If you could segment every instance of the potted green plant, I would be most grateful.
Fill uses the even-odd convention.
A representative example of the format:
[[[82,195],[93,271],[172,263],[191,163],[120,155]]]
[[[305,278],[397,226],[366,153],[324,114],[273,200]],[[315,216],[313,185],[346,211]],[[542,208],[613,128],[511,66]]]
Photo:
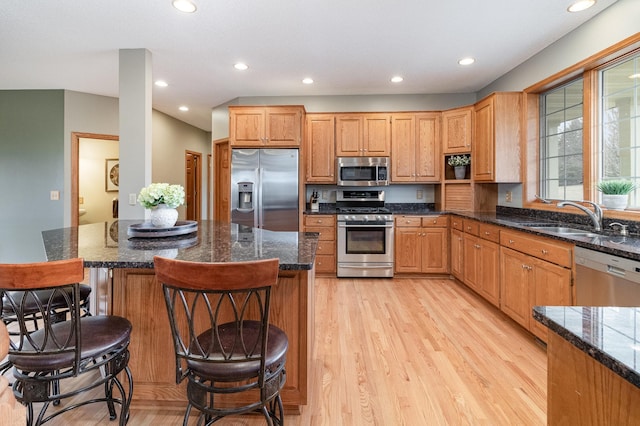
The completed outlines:
[[[598,191],[602,192],[602,203],[604,207],[614,210],[623,210],[627,207],[628,201],[628,195],[637,187],[634,183],[630,181],[622,179],[618,179],[616,180],[609,180],[598,182],[597,187]]]
[[[448,157],[447,161],[448,165],[453,167],[456,179],[464,179],[466,175],[466,167],[470,164],[471,160],[471,156],[464,154],[460,155],[455,155]]]

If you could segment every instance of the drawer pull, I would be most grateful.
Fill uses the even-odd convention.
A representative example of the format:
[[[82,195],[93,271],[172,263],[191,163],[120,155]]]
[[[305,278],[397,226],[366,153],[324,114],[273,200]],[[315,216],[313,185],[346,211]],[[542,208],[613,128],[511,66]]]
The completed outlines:
[[[543,255],[544,255],[548,254],[548,250],[544,249],[541,250],[541,251]]]
[[[490,236],[490,232],[489,231],[485,231],[484,234],[488,236],[489,234]]]
[[[509,238],[509,242],[508,240],[509,244],[513,244],[516,242],[514,240],[510,239]]]
[[[480,245],[476,244],[474,244],[474,246],[476,249],[480,249]]]

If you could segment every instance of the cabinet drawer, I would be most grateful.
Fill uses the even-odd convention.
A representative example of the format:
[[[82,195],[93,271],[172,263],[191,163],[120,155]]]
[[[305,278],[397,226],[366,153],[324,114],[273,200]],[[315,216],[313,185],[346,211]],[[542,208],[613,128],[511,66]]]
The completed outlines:
[[[457,217],[453,217],[451,220],[451,226],[452,228],[457,230],[462,231],[464,230],[463,225],[463,221],[461,218]]]
[[[479,228],[479,236],[484,239],[495,242],[495,243],[499,243],[500,239],[500,228],[494,225],[482,223],[480,223]]]
[[[316,232],[320,234],[319,236],[319,240],[322,241],[334,241],[335,239],[335,228],[331,227],[306,227],[305,230],[307,232]]]
[[[316,227],[321,226],[333,227],[335,224],[334,216],[330,215],[305,215],[304,222],[305,226],[312,226]]]
[[[479,222],[471,220],[465,219],[463,221],[463,229],[465,233],[470,234],[477,236],[479,235]]]
[[[448,225],[449,219],[448,221],[448,216],[430,216],[426,217],[422,217],[422,226],[427,227],[447,227]]]
[[[327,240],[323,240],[319,241],[316,253],[318,255],[335,255],[335,244],[333,241]]]
[[[396,226],[401,227],[420,227],[421,225],[422,218],[419,216],[401,216],[395,218],[395,222]]]
[[[552,240],[511,231],[500,231],[500,243],[501,245],[541,259],[550,262],[566,267],[571,268],[573,256],[572,251],[573,245],[559,241]]]
[[[336,259],[335,255],[316,255],[315,261],[316,265],[316,273],[336,273]]]

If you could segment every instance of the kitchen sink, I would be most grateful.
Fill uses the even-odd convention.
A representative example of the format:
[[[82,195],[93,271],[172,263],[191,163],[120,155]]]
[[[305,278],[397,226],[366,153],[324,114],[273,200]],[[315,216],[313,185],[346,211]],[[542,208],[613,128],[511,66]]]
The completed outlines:
[[[559,234],[560,235],[570,236],[591,237],[596,237],[600,235],[586,230],[575,228],[566,227],[560,226],[530,226],[537,230],[542,231]]]

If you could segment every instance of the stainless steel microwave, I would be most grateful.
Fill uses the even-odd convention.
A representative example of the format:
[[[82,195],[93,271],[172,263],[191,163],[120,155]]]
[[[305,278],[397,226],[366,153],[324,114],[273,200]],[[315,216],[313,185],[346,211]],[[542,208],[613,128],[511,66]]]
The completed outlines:
[[[390,166],[389,157],[337,157],[337,186],[385,186],[389,185],[389,178]]]

